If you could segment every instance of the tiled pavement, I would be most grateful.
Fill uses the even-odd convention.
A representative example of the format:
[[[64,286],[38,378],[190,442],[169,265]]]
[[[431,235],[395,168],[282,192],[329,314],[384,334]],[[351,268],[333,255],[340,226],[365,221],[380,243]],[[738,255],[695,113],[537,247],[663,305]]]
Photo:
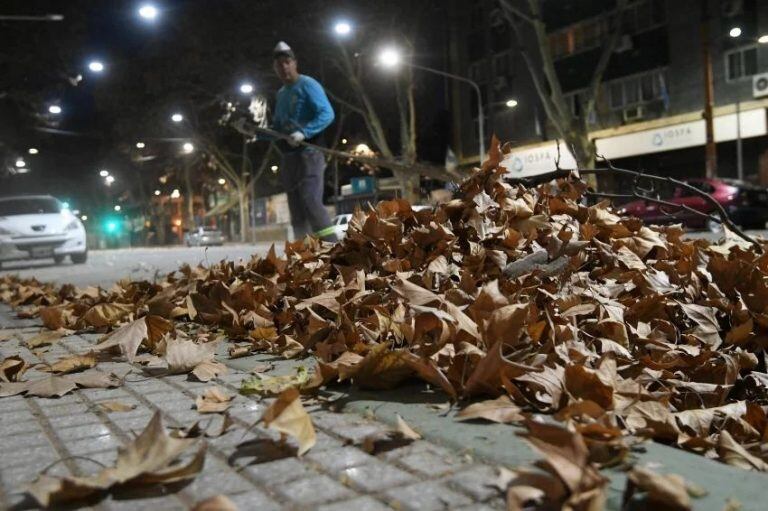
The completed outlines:
[[[88,505],[98,510],[164,510],[187,509],[200,500],[220,493],[229,496],[241,510],[304,509],[337,510],[381,510],[504,509],[500,493],[487,484],[495,479],[496,468],[424,440],[371,456],[358,446],[365,436],[388,429],[385,425],[355,414],[335,413],[318,403],[307,405],[317,431],[318,442],[302,459],[295,456],[291,444],[280,445],[275,434],[260,427],[249,428],[261,415],[269,401],[238,395],[229,410],[236,424],[223,436],[209,440],[204,471],[186,485],[154,488],[138,493],[112,495]],[[87,475],[115,462],[117,447],[142,430],[156,410],[161,411],[167,426],[186,427],[203,417],[193,407],[194,399],[201,390],[213,384],[189,381],[187,375],[148,377],[138,368],[122,362],[100,362],[95,369],[126,375],[124,386],[112,389],[81,389],[57,399],[13,397],[0,398],[0,508],[22,509],[35,504],[21,492],[24,484],[32,481],[43,470],[52,475],[74,474]],[[0,311],[0,327],[14,330],[16,338],[0,342],[0,359],[18,353],[31,364],[52,361],[67,354],[88,352],[98,335],[74,335],[61,340],[38,358],[20,343],[41,330],[35,321],[17,319],[4,307]],[[233,369],[216,382],[234,394],[246,373]],[[105,399],[136,404],[136,408],[127,412],[106,412],[97,404]],[[31,380],[49,374],[31,368],[24,376]]]

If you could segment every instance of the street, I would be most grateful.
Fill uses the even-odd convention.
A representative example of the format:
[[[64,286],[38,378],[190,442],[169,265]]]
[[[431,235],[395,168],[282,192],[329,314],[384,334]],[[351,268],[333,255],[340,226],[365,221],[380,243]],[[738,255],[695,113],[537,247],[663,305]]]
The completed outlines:
[[[55,265],[51,259],[28,261],[15,261],[2,264],[2,274],[17,274],[23,278],[33,277],[43,282],[69,283],[82,287],[90,285],[108,287],[121,278],[128,277],[134,280],[152,280],[156,273],[163,274],[176,270],[183,264],[196,265],[200,263],[209,264],[225,259],[235,261],[242,259],[248,259],[254,254],[265,254],[271,244],[262,243],[253,245],[233,244],[215,247],[192,247],[178,246],[154,248],[142,248],[110,250],[94,250],[89,252],[88,262],[81,265],[72,264],[68,259],[60,265]],[[276,250],[282,251],[282,243],[276,243]]]

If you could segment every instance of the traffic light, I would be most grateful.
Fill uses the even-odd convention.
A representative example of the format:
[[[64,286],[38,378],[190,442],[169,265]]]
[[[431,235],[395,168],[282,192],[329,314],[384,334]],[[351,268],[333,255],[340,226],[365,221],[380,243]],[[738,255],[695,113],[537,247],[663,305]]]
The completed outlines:
[[[106,217],[103,222],[102,226],[105,234],[114,236],[119,235],[122,227],[122,221],[115,217]]]

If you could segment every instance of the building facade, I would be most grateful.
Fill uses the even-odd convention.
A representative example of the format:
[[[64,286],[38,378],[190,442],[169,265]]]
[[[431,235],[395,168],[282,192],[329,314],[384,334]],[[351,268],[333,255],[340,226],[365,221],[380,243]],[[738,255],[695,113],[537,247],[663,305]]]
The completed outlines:
[[[714,132],[718,155],[717,176],[738,177],[768,185],[768,143],[766,121],[768,102],[768,19],[768,2],[757,0],[707,0],[706,12],[701,0],[631,0],[621,20],[614,14],[615,0],[543,0],[543,11],[552,57],[566,99],[575,115],[580,115],[578,97],[585,89],[604,44],[620,21],[622,34],[609,62],[597,95],[596,111],[587,121],[598,152],[623,167],[679,177],[700,177],[704,175],[705,45],[709,49],[714,93]],[[511,28],[495,0],[452,0],[450,57],[453,72],[476,81],[483,90],[487,130],[513,145],[512,170],[523,175],[554,170],[558,152],[556,131],[547,118],[525,61],[514,38]],[[455,130],[453,144],[461,163],[474,164],[478,159],[476,99],[462,85],[454,85],[452,97]],[[576,164],[566,147],[560,146],[562,168]],[[708,13],[709,38],[702,38],[702,21]]]

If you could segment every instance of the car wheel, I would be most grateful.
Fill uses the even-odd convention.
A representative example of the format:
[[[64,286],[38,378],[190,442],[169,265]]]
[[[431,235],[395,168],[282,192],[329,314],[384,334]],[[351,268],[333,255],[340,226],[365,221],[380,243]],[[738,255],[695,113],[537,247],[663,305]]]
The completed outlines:
[[[71,254],[71,259],[74,264],[84,264],[87,260],[88,252],[86,251],[84,252],[75,254]]]
[[[722,232],[723,229],[721,224],[719,222],[709,219],[706,222],[706,229],[711,232],[716,233]]]
[[[56,264],[60,264],[64,261],[65,257],[62,255],[56,255],[53,257],[55,265]]]

